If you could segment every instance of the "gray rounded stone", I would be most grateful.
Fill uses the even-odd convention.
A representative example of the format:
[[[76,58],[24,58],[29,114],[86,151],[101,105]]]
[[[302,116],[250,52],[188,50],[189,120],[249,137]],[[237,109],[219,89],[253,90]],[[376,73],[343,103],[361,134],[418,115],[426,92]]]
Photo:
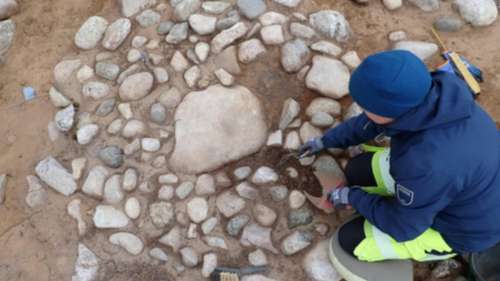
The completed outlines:
[[[270,191],[272,199],[277,202],[282,201],[286,199],[288,195],[288,189],[286,186],[280,185],[278,186],[274,186],[270,188]]]
[[[305,207],[300,209],[292,210],[288,213],[288,228],[291,229],[303,225],[307,225],[313,222],[313,212],[308,208]]]
[[[104,101],[100,104],[96,111],[96,115],[101,117],[105,117],[106,116],[112,112],[115,106],[116,101],[115,98],[111,98]]]
[[[198,10],[201,6],[201,0],[182,0],[176,5],[172,5],[175,6],[174,11],[175,18],[180,21],[184,21],[188,19],[189,16]]]
[[[460,30],[463,25],[463,22],[459,19],[455,17],[449,16],[445,16],[438,18],[434,23],[434,27],[438,30],[444,32],[454,32]]]
[[[96,65],[95,69],[96,69],[95,73],[99,76],[103,78],[108,80],[113,81],[117,78],[119,73],[120,73],[120,67],[117,65],[113,63],[105,62],[98,62]]]
[[[223,18],[217,21],[216,25],[216,29],[219,30],[223,30],[231,27],[240,21],[240,16],[238,12],[236,11],[230,11],[225,18]]]
[[[318,113],[314,113],[311,119],[311,123],[315,126],[322,127],[326,127],[330,126],[334,123],[335,119],[329,114],[324,112],[316,112]]]
[[[118,168],[122,166],[124,162],[123,150],[119,147],[115,145],[110,145],[101,149],[98,153],[98,157],[103,163],[109,167],[114,168]]]
[[[166,35],[171,29],[174,25],[175,24],[171,21],[163,21],[162,23],[161,21],[157,28],[157,33],[161,35]]]
[[[324,35],[330,38],[335,38],[338,42],[343,42],[347,41],[350,37],[352,32],[350,26],[348,22],[345,18],[340,12],[332,10],[324,10],[314,13],[309,16],[309,24],[318,31]]]
[[[167,115],[166,108],[160,103],[156,103],[152,105],[150,111],[150,117],[153,122],[160,124],[164,123],[166,119]]]
[[[235,236],[234,237],[238,236],[241,231],[245,225],[249,222],[250,218],[247,214],[241,214],[234,217],[228,221],[226,228],[227,233],[231,236]]]
[[[284,239],[281,244],[281,250],[284,255],[288,256],[293,255],[303,250],[312,244],[314,237],[313,233],[306,231],[296,231],[291,234]]]
[[[286,72],[296,72],[300,70],[306,63],[309,59],[310,55],[310,51],[308,47],[304,41],[300,39],[295,39],[288,42],[283,45],[281,51],[281,63]]]
[[[187,22],[182,22],[184,23],[179,23],[174,25],[170,30],[167,36],[166,37],[166,42],[172,44],[177,44],[187,39],[188,33],[188,29],[189,27]]]
[[[160,21],[161,15],[158,13],[150,9],[144,11],[136,17],[137,22],[138,22],[141,27],[146,28],[153,25],[158,23]]]
[[[408,0],[408,1],[420,9],[427,12],[435,11],[435,10],[439,9],[439,0]]]
[[[267,8],[266,3],[262,0],[238,0],[237,5],[243,15],[249,19],[254,19],[256,18],[265,12]]]

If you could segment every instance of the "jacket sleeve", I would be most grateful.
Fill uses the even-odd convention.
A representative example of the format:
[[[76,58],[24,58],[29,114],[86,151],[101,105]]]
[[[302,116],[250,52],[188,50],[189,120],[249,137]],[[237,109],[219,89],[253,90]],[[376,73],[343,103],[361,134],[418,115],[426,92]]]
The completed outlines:
[[[371,223],[381,230],[389,235],[399,242],[413,240],[432,226],[435,217],[437,213],[448,205],[456,194],[453,184],[443,182],[439,182],[439,177],[428,174],[418,178],[402,180],[396,183],[394,197],[384,197],[367,193],[360,189],[352,189],[349,195],[349,202],[355,209]]]
[[[376,125],[368,119],[368,117],[363,113],[346,121],[336,127],[329,130],[323,135],[322,140],[325,148],[346,148],[353,145],[358,145],[375,138],[380,132]]]

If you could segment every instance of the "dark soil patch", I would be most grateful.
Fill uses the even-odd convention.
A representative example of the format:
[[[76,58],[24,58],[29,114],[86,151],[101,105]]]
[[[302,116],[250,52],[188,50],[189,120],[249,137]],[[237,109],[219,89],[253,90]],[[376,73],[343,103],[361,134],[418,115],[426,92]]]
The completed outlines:
[[[286,185],[290,191],[295,189],[305,191],[312,195],[317,196],[321,196],[321,187],[319,182],[313,173],[312,167],[308,166],[303,166],[299,163],[298,159],[290,155],[291,152],[278,148],[266,147],[257,153],[251,156],[245,158],[230,165],[228,171],[233,172],[237,167],[246,166],[251,166],[254,170],[261,166],[267,166],[275,170],[280,175],[279,184]],[[286,169],[290,167],[295,168],[298,173],[298,177],[294,178],[288,177]]]

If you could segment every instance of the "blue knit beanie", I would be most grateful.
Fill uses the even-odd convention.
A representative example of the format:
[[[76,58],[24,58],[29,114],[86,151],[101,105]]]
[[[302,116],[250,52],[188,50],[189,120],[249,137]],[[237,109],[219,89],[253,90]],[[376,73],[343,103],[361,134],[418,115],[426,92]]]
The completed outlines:
[[[431,76],[425,65],[420,59],[410,52],[401,50],[390,51],[382,52],[371,55],[362,62],[353,73],[350,79],[349,88],[350,94],[355,101],[363,108],[372,113],[382,116],[392,118],[397,118],[411,109],[419,105],[425,98],[431,86],[432,82]]]

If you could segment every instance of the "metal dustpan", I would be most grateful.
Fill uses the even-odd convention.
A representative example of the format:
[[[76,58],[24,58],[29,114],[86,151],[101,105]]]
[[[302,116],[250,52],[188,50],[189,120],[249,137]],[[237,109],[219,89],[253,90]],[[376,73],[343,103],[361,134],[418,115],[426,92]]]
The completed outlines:
[[[334,211],[334,207],[327,199],[327,194],[343,184],[343,180],[334,175],[333,173],[324,171],[315,171],[314,174],[318,180],[320,184],[322,191],[322,196],[318,197],[310,194],[304,191],[306,197],[316,208],[320,209],[329,214]]]

